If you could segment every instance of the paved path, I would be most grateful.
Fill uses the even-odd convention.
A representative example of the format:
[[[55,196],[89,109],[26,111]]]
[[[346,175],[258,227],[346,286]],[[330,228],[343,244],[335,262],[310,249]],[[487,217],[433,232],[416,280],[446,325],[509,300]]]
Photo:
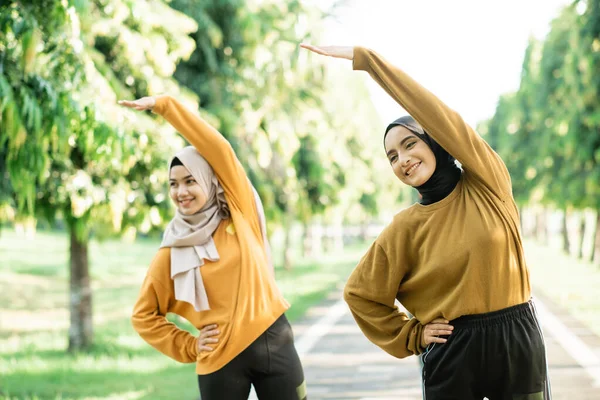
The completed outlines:
[[[413,400],[421,399],[420,369],[416,357],[399,360],[387,354],[372,344],[363,336],[343,303],[339,303],[340,293],[336,292],[319,306],[311,309],[304,318],[294,324],[297,346],[303,360],[310,400],[325,399],[349,400],[354,399],[376,399]],[[548,300],[542,297],[538,300],[543,307],[538,307],[545,332],[551,381],[554,400],[600,400],[600,339]],[[561,321],[572,336],[565,339],[564,333],[551,322]],[[573,355],[563,348],[561,343],[581,352]]]

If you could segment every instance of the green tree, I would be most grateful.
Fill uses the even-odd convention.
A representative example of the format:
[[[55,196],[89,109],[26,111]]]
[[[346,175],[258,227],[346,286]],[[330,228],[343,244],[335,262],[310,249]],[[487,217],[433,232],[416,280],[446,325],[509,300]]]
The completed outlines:
[[[116,105],[116,99],[165,90],[176,93],[179,85],[170,77],[178,59],[189,54],[194,45],[186,35],[197,27],[194,22],[157,1],[152,9],[141,6],[137,2],[116,0],[88,2],[46,0],[38,2],[12,1],[1,10],[0,85],[1,96],[0,153],[6,153],[6,170],[9,176],[11,195],[19,213],[51,221],[60,218],[65,222],[70,236],[70,309],[69,350],[88,348],[93,342],[92,306],[88,252],[88,243],[92,234],[101,237],[114,232],[147,232],[161,226],[167,203],[164,194],[166,157],[171,153],[175,138],[146,115],[139,116]]]

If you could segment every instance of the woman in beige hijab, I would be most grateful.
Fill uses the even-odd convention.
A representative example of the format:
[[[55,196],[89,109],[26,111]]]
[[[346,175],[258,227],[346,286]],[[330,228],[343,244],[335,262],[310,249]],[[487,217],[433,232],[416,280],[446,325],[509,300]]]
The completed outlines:
[[[289,307],[275,283],[266,233],[264,212],[259,198],[229,143],[220,133],[169,95],[143,98],[133,101],[119,101],[121,105],[139,110],[151,110],[165,118],[192,144],[176,154],[169,164],[169,194],[177,209],[174,217],[166,228],[161,246],[149,268],[132,316],[133,326],[143,339],[160,351],[180,362],[195,362],[202,400],[247,399],[252,384],[260,400],[283,399],[306,399],[306,393],[303,370],[293,342],[292,330],[284,314]],[[168,312],[178,314],[192,323],[200,332],[198,338],[167,321],[165,317]]]

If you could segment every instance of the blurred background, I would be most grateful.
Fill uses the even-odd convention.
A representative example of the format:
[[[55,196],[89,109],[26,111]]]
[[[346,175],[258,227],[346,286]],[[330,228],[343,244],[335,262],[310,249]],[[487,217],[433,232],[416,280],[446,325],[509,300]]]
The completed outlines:
[[[160,243],[162,230],[173,214],[167,190],[167,161],[186,143],[161,117],[118,107],[115,101],[165,93],[175,96],[212,124],[230,141],[265,204],[279,285],[293,306],[288,314],[293,323],[345,280],[369,244],[398,211],[416,201],[416,191],[401,186],[388,165],[382,146],[383,127],[404,113],[364,72],[353,72],[349,62],[321,57],[300,49],[298,43],[360,45],[371,47],[405,70],[465,117],[503,158],[510,170],[535,291],[548,295],[596,335],[600,335],[600,55],[600,0],[461,1],[355,0],[335,1],[265,0],[0,0],[0,396],[4,399],[113,399],[198,398],[193,365],[181,365],[159,354],[137,336],[128,320],[147,267]],[[174,315],[168,319],[193,332],[194,328]]]

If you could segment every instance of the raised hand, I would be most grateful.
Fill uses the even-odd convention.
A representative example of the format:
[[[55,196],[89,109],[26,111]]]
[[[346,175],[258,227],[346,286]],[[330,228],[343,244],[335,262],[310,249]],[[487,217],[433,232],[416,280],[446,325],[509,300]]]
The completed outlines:
[[[425,325],[422,331],[422,344],[426,346],[432,343],[446,343],[447,339],[438,336],[447,336],[451,334],[454,326],[449,325],[449,321],[445,320],[441,318],[438,318]]]
[[[354,48],[351,46],[315,46],[301,42],[300,47],[301,47],[321,55],[344,59],[353,60],[353,56]]]
[[[132,101],[126,100],[119,100],[118,103],[120,105],[138,110],[152,110],[156,103],[156,98],[149,96]]]
[[[211,337],[217,335],[221,332],[217,328],[217,324],[211,324],[213,325],[208,325],[201,329],[197,338],[197,343],[198,353],[205,351],[213,351],[213,348],[206,344],[217,343],[219,339]]]

